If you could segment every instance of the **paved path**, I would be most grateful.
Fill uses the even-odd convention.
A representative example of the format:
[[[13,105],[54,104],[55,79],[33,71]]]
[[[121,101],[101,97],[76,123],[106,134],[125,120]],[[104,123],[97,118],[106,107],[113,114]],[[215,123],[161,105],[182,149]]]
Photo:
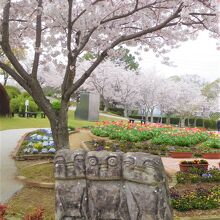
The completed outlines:
[[[185,160],[189,160],[202,159],[204,158],[184,158],[186,159],[182,158],[181,159],[166,157],[162,157],[162,160],[165,168],[169,173],[173,174],[177,172],[178,170],[179,172],[179,162]],[[211,166],[219,167],[218,163],[220,162],[220,159],[204,159],[207,160],[209,164],[209,168],[213,167]]]
[[[127,120],[128,122],[128,118],[117,116],[112,115],[105,113],[99,113],[100,116],[103,116],[117,119],[123,120]]]
[[[36,130],[36,128],[31,128],[33,129],[20,129],[8,130],[0,131],[0,202],[5,202],[16,192],[20,189],[22,188],[22,184],[19,181],[15,180],[16,173],[16,169],[15,162],[10,156],[11,152],[16,148],[17,143],[24,134],[33,130]]]

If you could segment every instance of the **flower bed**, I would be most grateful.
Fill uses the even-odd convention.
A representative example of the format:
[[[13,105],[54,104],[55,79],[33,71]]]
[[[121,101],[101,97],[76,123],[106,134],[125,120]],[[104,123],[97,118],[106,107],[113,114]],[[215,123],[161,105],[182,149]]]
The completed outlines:
[[[176,174],[177,184],[176,186],[170,189],[171,197],[172,204],[173,208],[179,211],[185,211],[197,209],[203,210],[220,208],[220,184],[219,186],[220,178],[220,169],[213,167],[208,170],[203,170],[195,167],[185,172],[181,172],[181,171]],[[199,162],[203,164],[207,162],[204,160]],[[198,161],[190,161],[193,163],[198,164]]]
[[[209,138],[210,134],[209,133],[197,128],[191,129],[193,128],[186,128],[182,129],[182,128],[177,129],[169,125],[165,125],[152,123],[142,124],[130,123],[120,122],[103,122],[98,124],[98,126],[92,129],[92,133],[98,136],[105,137],[109,137],[110,139],[125,140],[133,142],[143,141],[151,139],[153,144],[161,145],[161,144],[165,145],[178,146],[192,146],[205,141]]]
[[[40,153],[45,154],[49,153],[54,154],[56,151],[54,141],[53,141],[51,129],[40,129],[38,130],[37,130],[28,134],[21,145],[21,149],[20,154],[38,154]]]
[[[195,128],[178,128],[161,124],[149,123],[145,124],[132,123],[128,123],[120,121],[115,122],[104,122],[98,123],[98,125],[91,130],[94,135],[102,137],[109,137],[109,139],[116,141],[119,146],[119,150],[126,151],[141,151],[165,155],[167,156],[169,151],[176,152],[192,152],[194,156],[198,157],[202,157],[203,153],[208,151],[220,153],[220,149],[218,148],[218,144],[220,140],[220,137],[218,133],[205,131],[206,130]],[[124,146],[127,142],[128,147]],[[110,146],[111,150],[115,149]],[[163,149],[161,153],[161,148]]]
[[[208,159],[220,159],[220,141],[219,136],[217,136],[212,134],[210,138],[208,140],[201,144],[200,148],[201,148],[203,158]]]
[[[176,129],[171,132],[163,133],[157,136],[152,139],[152,143],[160,145],[161,144],[172,145],[181,146],[185,146],[189,147],[205,141],[209,138],[209,134],[207,132],[199,130],[200,129]]]
[[[127,123],[120,121],[116,121],[118,122],[105,122],[99,123],[97,127],[94,127],[91,132],[97,136],[105,137],[109,137],[111,139],[124,140],[133,142],[144,141],[151,139],[155,136],[161,133],[169,130],[172,129],[172,126],[166,126],[159,124],[149,123],[145,124]]]
[[[179,191],[174,188],[170,188],[171,196],[171,201],[173,208],[179,211],[186,211],[194,209],[198,209],[202,210],[213,209],[218,208],[220,204],[220,187],[218,186],[213,186],[215,187],[207,188],[199,187],[194,190],[196,191],[192,191],[186,190],[182,192]]]
[[[220,182],[220,171],[218,168],[214,167],[207,170],[207,171],[195,168],[188,170],[188,172],[183,172],[179,171],[176,175],[177,183],[185,184],[186,183],[193,183],[210,182]]]
[[[94,140],[86,142],[84,142],[84,143],[89,150],[99,151],[104,150],[111,151],[116,152],[114,151],[133,152],[142,152],[149,153],[162,156],[168,156],[169,150],[166,146],[159,146],[153,145],[149,143],[145,142],[136,142],[138,143],[125,141],[109,140],[100,140],[94,139]]]
[[[208,162],[205,160],[196,160],[190,161],[184,160],[186,161],[182,161],[179,163],[180,171],[184,172],[188,172],[190,169],[195,168],[203,170],[207,170],[208,168]]]
[[[55,153],[56,153],[56,147],[52,136],[52,132],[51,129],[39,129],[37,130],[29,133],[25,135],[25,137],[21,140],[20,141],[18,147],[18,152],[14,155],[15,159],[19,160],[30,159],[28,160],[41,159],[51,159],[53,158]],[[70,134],[74,132],[78,132],[73,127],[69,127],[68,129]]]

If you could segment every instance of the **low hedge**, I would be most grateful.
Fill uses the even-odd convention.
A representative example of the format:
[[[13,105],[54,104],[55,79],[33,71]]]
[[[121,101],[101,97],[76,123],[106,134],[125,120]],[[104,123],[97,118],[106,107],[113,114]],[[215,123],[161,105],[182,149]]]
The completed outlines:
[[[216,121],[212,119],[205,119],[199,118],[197,119],[196,120],[196,127],[203,127],[203,123],[204,125],[204,127],[208,129],[215,129],[217,128]],[[171,117],[170,120],[170,124],[175,125],[179,125],[180,119],[181,118],[177,118]],[[190,118],[189,121],[187,118],[185,121],[185,125],[191,127],[189,126],[194,126],[194,118]],[[138,119],[136,120],[141,120],[142,118],[142,116],[136,115],[129,115],[129,118]],[[161,118],[159,117],[153,117],[153,122],[156,123],[160,122]],[[166,123],[166,117],[163,117],[162,119],[162,123]],[[152,118],[148,117],[148,121],[150,121],[150,119]],[[204,119],[204,123],[203,121]]]

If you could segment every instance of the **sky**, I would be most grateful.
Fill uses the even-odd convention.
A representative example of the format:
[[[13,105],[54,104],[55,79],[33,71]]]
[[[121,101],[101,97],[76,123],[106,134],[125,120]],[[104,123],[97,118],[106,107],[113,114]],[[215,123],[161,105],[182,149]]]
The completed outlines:
[[[220,77],[220,50],[217,50],[217,45],[216,47],[217,40],[209,37],[207,32],[202,32],[196,40],[192,40],[182,43],[180,47],[171,51],[168,55],[171,61],[175,63],[175,67],[168,66],[161,63],[160,58],[156,58],[152,52],[142,52],[142,59],[143,59],[140,63],[141,71],[146,72],[153,68],[158,74],[163,75],[167,77],[174,75],[191,74],[195,74],[200,76],[208,81],[212,81]]]

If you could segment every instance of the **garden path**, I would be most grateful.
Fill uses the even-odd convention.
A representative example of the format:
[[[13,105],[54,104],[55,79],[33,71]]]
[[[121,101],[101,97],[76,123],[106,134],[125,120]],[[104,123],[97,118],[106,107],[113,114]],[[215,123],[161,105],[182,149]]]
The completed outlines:
[[[89,131],[91,130],[85,129],[80,129],[79,132],[71,134],[69,137],[70,143],[70,149],[75,150],[81,148],[82,148],[82,142],[91,141],[94,139],[107,139],[109,138],[98,137],[94,135]]]
[[[24,134],[33,130],[36,130],[36,128],[31,128],[29,129],[17,129],[0,131],[0,203],[4,203],[5,202],[16,192],[20,189],[22,188],[22,184],[18,181],[15,178],[16,173],[17,169],[16,168],[15,162],[10,156],[12,152],[15,148],[17,144],[20,139]]]

